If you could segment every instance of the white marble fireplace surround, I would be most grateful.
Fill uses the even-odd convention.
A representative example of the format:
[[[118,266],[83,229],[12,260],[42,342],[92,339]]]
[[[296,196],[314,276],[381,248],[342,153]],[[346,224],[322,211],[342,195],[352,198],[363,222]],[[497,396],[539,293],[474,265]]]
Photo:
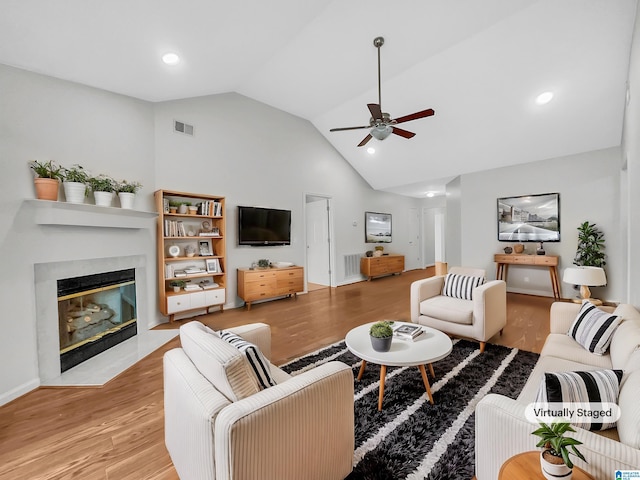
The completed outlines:
[[[34,220],[37,234],[47,239],[40,260],[34,263],[34,281],[38,374],[40,386],[95,386],[104,384],[176,336],[177,330],[149,330],[150,325],[156,324],[155,293],[155,249],[154,234],[156,213],[150,212],[54,202],[32,200],[24,202],[34,210],[28,217]],[[67,278],[120,270],[135,268],[136,287],[137,335],[93,357],[61,374],[58,317],[57,280]]]

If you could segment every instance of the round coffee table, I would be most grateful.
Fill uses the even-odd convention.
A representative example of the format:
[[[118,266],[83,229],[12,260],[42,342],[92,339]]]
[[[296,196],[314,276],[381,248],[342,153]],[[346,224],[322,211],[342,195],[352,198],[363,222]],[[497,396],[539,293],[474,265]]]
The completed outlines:
[[[386,372],[387,366],[417,366],[420,371],[430,403],[434,403],[427,375],[425,369],[425,364],[429,365],[431,375],[435,378],[432,363],[446,357],[452,350],[452,341],[447,335],[430,327],[422,326],[424,332],[414,340],[398,338],[394,336],[390,351],[386,352],[375,351],[372,347],[369,332],[372,322],[357,327],[348,332],[345,338],[346,346],[353,354],[362,359],[362,364],[357,379],[361,379],[368,362],[381,365],[378,410],[382,410]],[[416,325],[408,322],[394,322],[393,327],[404,324]]]

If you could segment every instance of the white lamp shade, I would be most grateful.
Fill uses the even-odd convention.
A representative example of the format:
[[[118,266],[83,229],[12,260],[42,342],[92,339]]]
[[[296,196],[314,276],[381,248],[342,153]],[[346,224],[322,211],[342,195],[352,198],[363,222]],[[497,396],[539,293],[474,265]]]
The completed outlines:
[[[606,285],[606,276],[604,271],[601,267],[578,266],[576,267],[569,267],[564,270],[563,278],[563,282],[575,285],[596,286],[601,286]]]

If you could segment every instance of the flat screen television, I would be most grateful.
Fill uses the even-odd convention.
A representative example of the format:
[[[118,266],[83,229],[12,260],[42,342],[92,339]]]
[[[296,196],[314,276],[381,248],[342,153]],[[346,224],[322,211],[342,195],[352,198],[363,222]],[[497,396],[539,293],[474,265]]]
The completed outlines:
[[[498,232],[498,240],[514,242],[560,242],[560,204],[559,193],[539,194],[497,198]]]
[[[258,207],[238,206],[238,224],[239,228],[238,235],[238,245],[265,246],[290,245],[291,237],[291,210],[286,210]]]

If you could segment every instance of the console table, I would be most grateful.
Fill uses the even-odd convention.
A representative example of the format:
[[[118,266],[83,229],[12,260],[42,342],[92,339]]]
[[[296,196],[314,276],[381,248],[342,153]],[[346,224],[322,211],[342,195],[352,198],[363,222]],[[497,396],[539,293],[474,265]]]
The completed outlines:
[[[554,299],[560,299],[560,284],[558,276],[557,268],[559,261],[559,256],[539,255],[515,254],[494,254],[494,260],[497,265],[496,275],[496,279],[507,281],[508,265],[522,265],[544,267],[548,267],[553,291]]]

